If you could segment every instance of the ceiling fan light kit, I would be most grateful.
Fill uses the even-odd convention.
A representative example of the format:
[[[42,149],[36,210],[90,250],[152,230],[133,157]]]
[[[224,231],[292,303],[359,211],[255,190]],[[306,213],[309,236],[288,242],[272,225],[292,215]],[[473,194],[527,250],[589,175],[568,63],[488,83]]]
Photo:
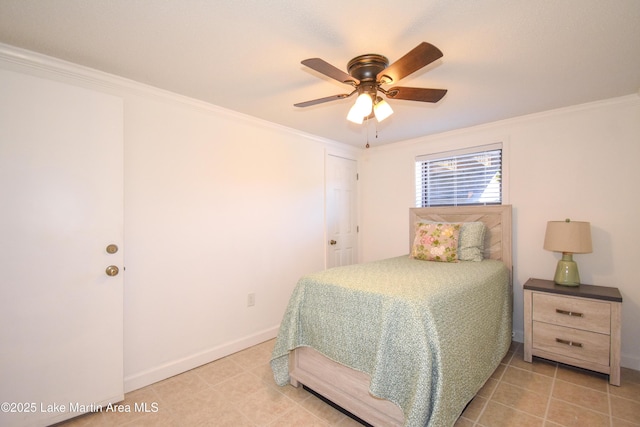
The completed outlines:
[[[340,94],[295,104],[296,107],[306,107],[349,97],[354,94],[358,94],[356,101],[350,110],[347,119],[352,122],[362,124],[365,118],[371,118],[375,116],[377,120],[381,121],[393,114],[392,107],[377,94],[380,92],[390,99],[398,99],[436,103],[446,94],[447,90],[443,89],[435,89],[404,87],[393,87],[385,90],[382,85],[394,83],[442,57],[442,51],[427,42],[423,42],[391,65],[386,57],[378,54],[367,54],[358,56],[349,61],[347,65],[348,74],[319,58],[303,59],[302,64],[338,81],[353,86],[354,90],[347,94]]]

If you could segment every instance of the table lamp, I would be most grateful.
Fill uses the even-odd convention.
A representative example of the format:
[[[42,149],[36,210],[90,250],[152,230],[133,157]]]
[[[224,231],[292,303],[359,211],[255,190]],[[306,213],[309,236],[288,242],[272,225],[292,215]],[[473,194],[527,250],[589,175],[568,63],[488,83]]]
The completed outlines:
[[[566,286],[576,286],[580,285],[580,279],[577,265],[573,258],[573,254],[578,253],[588,253],[592,252],[592,242],[589,222],[573,221],[567,219],[564,221],[549,221],[547,225],[544,243],[544,249],[557,252],[562,252],[562,259],[558,261],[554,278],[555,284]]]

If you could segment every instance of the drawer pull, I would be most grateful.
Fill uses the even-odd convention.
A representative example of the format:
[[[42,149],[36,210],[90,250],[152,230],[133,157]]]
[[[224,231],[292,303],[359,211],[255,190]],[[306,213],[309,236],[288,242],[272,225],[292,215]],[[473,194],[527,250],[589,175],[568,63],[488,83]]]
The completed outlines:
[[[571,341],[558,338],[556,338],[556,342],[570,346],[583,348],[581,347],[583,347],[582,343],[576,342]]]
[[[584,317],[583,313],[567,311],[566,310],[556,309],[556,312],[560,314],[576,317]]]

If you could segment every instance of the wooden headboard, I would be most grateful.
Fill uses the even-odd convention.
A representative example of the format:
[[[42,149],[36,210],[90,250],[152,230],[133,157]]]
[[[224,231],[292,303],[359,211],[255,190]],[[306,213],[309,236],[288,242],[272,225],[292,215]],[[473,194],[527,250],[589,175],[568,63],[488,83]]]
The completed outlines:
[[[511,205],[489,205],[487,206],[433,207],[429,208],[410,208],[410,251],[415,237],[415,224],[421,220],[449,222],[467,222],[480,221],[486,223],[487,231],[485,238],[485,258],[502,260],[512,273],[512,212]]]

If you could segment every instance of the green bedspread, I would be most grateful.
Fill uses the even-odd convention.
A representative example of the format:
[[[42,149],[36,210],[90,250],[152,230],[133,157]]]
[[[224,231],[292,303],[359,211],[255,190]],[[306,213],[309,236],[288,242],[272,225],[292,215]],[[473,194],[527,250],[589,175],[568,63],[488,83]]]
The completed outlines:
[[[403,409],[406,426],[451,426],[499,364],[511,343],[512,305],[508,269],[499,261],[449,263],[422,261],[403,256],[374,262],[335,268],[304,276],[297,284],[285,313],[274,349],[271,364],[276,382],[281,386],[289,383],[288,352],[298,346],[310,346],[334,361],[369,374],[371,378],[370,392],[377,397],[388,399]]]

